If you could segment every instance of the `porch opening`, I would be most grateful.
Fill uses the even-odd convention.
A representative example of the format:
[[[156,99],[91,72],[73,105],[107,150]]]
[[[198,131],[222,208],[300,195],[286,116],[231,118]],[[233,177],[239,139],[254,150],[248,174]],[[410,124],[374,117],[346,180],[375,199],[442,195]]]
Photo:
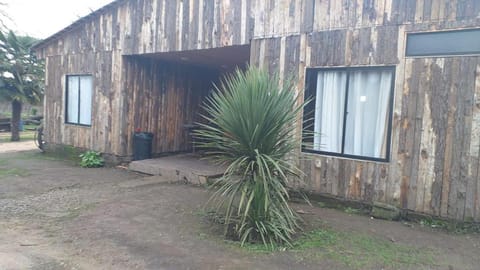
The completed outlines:
[[[152,148],[153,156],[161,156],[166,154],[192,152],[194,148],[191,132],[202,119],[199,115],[203,113],[201,105],[213,88],[213,84],[218,84],[224,76],[238,68],[245,69],[249,63],[250,53],[250,45],[243,45],[210,49],[124,56],[125,71],[124,75],[127,98],[127,139],[130,156],[132,152],[133,131],[153,132],[154,136]]]

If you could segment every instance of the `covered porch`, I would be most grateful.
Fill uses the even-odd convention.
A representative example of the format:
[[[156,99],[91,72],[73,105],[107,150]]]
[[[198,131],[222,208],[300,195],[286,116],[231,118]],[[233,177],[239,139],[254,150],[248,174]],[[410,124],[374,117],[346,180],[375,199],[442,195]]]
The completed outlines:
[[[209,94],[214,86],[220,82],[223,77],[238,68],[243,69],[248,65],[250,56],[250,45],[241,45],[199,50],[170,52],[124,56],[124,74],[127,97],[127,129],[126,147],[128,156],[132,156],[133,150],[133,135],[134,131],[150,132],[154,134],[152,148],[152,155],[156,157],[180,153],[191,153],[194,149],[191,131],[196,127],[196,123],[202,122],[202,103]]]

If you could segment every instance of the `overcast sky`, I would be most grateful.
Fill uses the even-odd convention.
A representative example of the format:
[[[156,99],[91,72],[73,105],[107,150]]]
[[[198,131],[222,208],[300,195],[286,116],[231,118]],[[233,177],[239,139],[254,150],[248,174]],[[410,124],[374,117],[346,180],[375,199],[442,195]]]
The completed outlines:
[[[59,31],[78,19],[103,6],[114,0],[0,0],[1,2],[6,4],[5,10],[11,19],[11,23],[8,23],[10,29],[14,30],[18,34],[22,35],[27,34],[34,37],[43,39]]]

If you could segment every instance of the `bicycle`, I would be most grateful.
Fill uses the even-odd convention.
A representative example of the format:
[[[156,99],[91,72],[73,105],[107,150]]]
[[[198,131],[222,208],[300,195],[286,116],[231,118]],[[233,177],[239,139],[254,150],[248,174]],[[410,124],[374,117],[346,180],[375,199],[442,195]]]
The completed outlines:
[[[34,141],[36,146],[43,152],[45,151],[45,145],[46,143],[44,139],[44,130],[43,123],[42,123],[36,128],[36,132],[34,134]]]

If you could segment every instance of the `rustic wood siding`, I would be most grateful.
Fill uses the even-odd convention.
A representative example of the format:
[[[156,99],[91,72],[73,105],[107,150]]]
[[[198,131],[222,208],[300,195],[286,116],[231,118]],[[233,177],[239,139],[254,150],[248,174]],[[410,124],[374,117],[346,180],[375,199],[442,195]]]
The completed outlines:
[[[405,59],[405,82],[401,104],[402,110],[402,115],[399,120],[399,138],[396,159],[402,169],[401,190],[401,206],[408,209],[459,219],[480,219],[477,203],[480,194],[477,185],[479,180],[477,171],[480,141],[474,130],[478,126],[479,112],[475,104],[478,97],[478,73],[479,57],[452,57],[450,58],[433,58]]]
[[[255,0],[185,0],[181,1],[169,0],[117,0],[116,4],[79,23],[64,33],[50,40],[37,51],[43,56],[81,52],[87,50],[122,50],[122,54],[134,54],[211,48],[223,46],[247,44],[253,38],[277,37],[335,29],[358,28],[381,26],[395,26],[405,24],[418,24],[435,22],[437,28],[462,26],[464,21],[476,22],[480,13],[480,2],[476,0],[282,0],[275,1]]]
[[[429,1],[422,5],[398,1],[380,17],[375,14],[381,14],[371,9],[365,13],[367,6],[384,9],[379,2],[369,1],[360,14],[354,9],[340,9],[343,13],[330,13],[327,9],[336,9],[340,2],[315,1],[314,5],[325,4],[324,9],[315,8],[315,14],[311,26],[305,25],[305,29],[311,29],[310,33],[276,37],[275,34],[253,40],[251,62],[281,73],[283,77],[294,74],[299,78],[299,89],[303,87],[305,67],[396,65],[395,100],[391,163],[379,163],[306,154],[301,166],[307,175],[306,184],[308,189],[345,198],[370,202],[380,201],[394,204],[406,209],[463,220],[480,220],[480,184],[478,172],[480,139],[478,134],[480,115],[478,104],[480,85],[478,57],[429,58],[409,59],[404,58],[406,33],[442,29],[458,29],[474,27],[479,24],[471,18],[478,15],[478,4],[466,1],[445,1],[441,4]],[[471,12],[448,11],[438,11],[445,7],[469,7]],[[288,46],[292,41],[300,44],[300,48],[292,48]],[[417,15],[424,9],[426,15]],[[343,1],[348,5],[354,1]]]
[[[66,144],[121,156],[130,155],[132,126],[125,119],[132,119],[134,111],[126,110],[131,103],[129,89],[125,86],[129,83],[125,75],[126,66],[123,60],[122,55],[202,49],[234,45],[248,44],[253,34],[254,22],[252,13],[254,9],[253,0],[240,1],[236,0],[217,1],[201,0],[173,1],[167,0],[133,0],[119,2],[115,5],[80,23],[49,41],[42,47],[37,50],[39,56],[45,58],[47,63],[46,113],[47,142],[54,144]],[[64,110],[63,106],[64,80],[66,74],[90,73],[94,75],[95,97],[93,105],[94,117],[91,128],[64,124]],[[134,120],[141,119],[145,116],[135,116]]]
[[[268,0],[182,0],[120,0],[118,3],[50,40],[37,52],[47,60],[46,120],[47,140],[54,143],[75,145],[121,156],[131,154],[131,135],[136,127],[157,133],[154,152],[189,150],[183,145],[185,133],[178,127],[193,117],[193,110],[203,92],[205,81],[199,79],[192,71],[175,65],[168,68],[153,60],[124,61],[126,55],[203,49],[251,43],[251,63],[279,72],[281,78],[296,77],[299,90],[304,88],[305,68],[384,65],[396,66],[391,148],[391,163],[379,163],[306,154],[302,166],[307,175],[307,187],[317,192],[369,202],[382,201],[415,211],[459,219],[480,221],[480,100],[480,62],[479,57],[405,58],[406,33],[413,32],[471,28],[480,26],[480,1],[474,0]],[[63,124],[64,76],[70,73],[94,73],[94,117],[91,129]],[[199,97],[190,85],[197,82],[202,85]]]
[[[476,0],[279,0],[277,1],[255,1],[255,11],[253,15],[255,20],[254,37],[256,38],[281,36],[298,34],[318,31],[349,28],[359,28],[381,26],[395,26],[405,24],[443,22],[437,26],[441,28],[444,24],[453,25],[460,21],[476,21],[480,12],[480,2]]]
[[[192,124],[201,120],[198,113],[201,112],[201,103],[213,87],[212,83],[219,80],[219,71],[164,62],[152,59],[135,58],[126,58],[126,74],[128,103],[127,107],[129,112],[127,120],[128,124],[127,141],[132,142],[133,132],[137,129],[154,133],[153,154],[192,151],[191,137],[188,130],[183,125]],[[129,147],[127,154],[132,154],[132,148]]]
[[[119,107],[118,100],[118,91],[114,91],[110,78],[112,65],[112,54],[108,52],[96,53],[49,57],[46,62],[46,66],[49,71],[46,77],[46,88],[50,90],[45,97],[45,128],[47,141],[51,144],[63,144],[72,145],[83,148],[88,148],[108,153],[118,153],[120,142],[120,131],[114,123],[120,123],[119,115],[108,113],[114,111]],[[85,74],[92,75],[93,81],[92,122],[92,127],[83,127],[75,125],[65,124],[65,85],[66,75]]]
[[[305,67],[328,67],[393,65],[396,69],[395,92],[393,114],[391,152],[391,162],[385,163],[331,157],[314,154],[304,154],[301,164],[305,177],[307,189],[344,198],[369,202],[377,201],[386,202],[414,211],[463,220],[480,220],[480,185],[478,169],[480,150],[480,106],[477,100],[480,93],[479,57],[405,58],[405,35],[410,32],[432,31],[440,29],[463,29],[477,26],[478,4],[471,1],[363,1],[363,5],[355,5],[355,1],[307,1],[315,11],[310,25],[304,25],[305,29],[312,29],[307,33],[295,33],[285,36],[266,35],[252,40],[251,63],[280,73],[282,77],[294,75],[298,78],[300,90],[304,87]],[[468,6],[470,11],[466,13],[457,8]],[[292,43],[300,45],[291,47]]]
[[[44,57],[61,54],[73,54],[86,51],[99,51],[121,50],[123,55],[188,50],[205,49],[225,46],[249,44],[253,35],[254,25],[254,0],[224,0],[220,1],[202,0],[185,0],[181,1],[165,0],[133,0],[129,1],[119,1],[119,4],[78,25],[68,32],[53,39],[43,48],[38,50]]]

